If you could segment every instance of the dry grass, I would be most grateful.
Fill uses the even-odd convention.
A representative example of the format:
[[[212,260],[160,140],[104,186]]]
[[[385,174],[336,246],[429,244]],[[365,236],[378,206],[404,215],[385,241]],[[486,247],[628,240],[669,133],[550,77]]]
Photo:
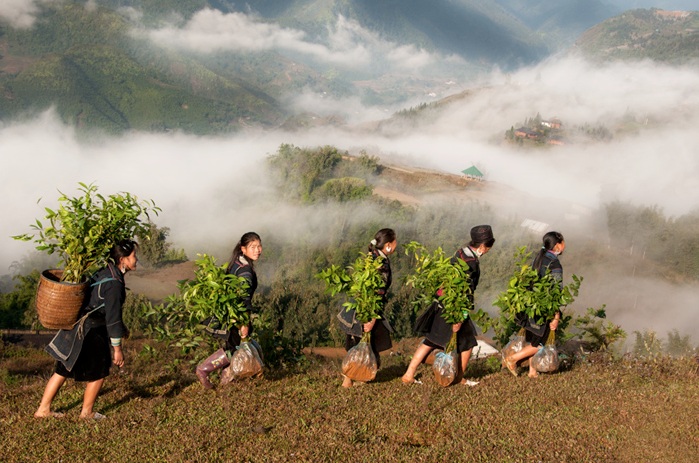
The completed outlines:
[[[32,417],[53,364],[42,351],[5,346],[0,361],[0,426],[0,459],[4,462],[131,462],[135,461],[194,462],[205,461],[300,462],[405,462],[485,461],[490,462],[693,462],[699,454],[699,379],[696,360],[611,361],[604,359],[577,364],[570,370],[532,380],[502,372],[488,373],[484,364],[474,365],[481,382],[474,389],[458,385],[443,389],[435,383],[428,366],[421,367],[423,385],[406,386],[399,381],[408,359],[399,355],[386,358],[375,382],[345,390],[340,387],[339,360],[311,357],[299,371],[270,372],[265,379],[235,383],[211,392],[202,390],[188,366],[174,372],[137,351],[140,343],[133,341],[127,354],[131,363],[123,373],[109,377],[95,408],[109,417],[100,423],[78,421],[83,387],[68,381],[54,405],[67,416],[60,419],[36,419]]]

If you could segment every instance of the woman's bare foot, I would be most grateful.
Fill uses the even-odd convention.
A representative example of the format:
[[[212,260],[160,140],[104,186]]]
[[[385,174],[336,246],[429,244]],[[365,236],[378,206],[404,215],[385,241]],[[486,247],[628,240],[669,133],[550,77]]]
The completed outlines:
[[[34,414],[35,419],[36,418],[49,418],[47,417],[59,418],[63,417],[64,413],[54,412],[50,410],[44,410],[38,409]]]
[[[528,375],[529,378],[537,378],[539,377],[539,373],[536,370],[530,369]]]
[[[83,415],[81,413],[80,417],[81,419],[98,421],[106,418],[106,416],[97,412],[92,412],[91,414]]]
[[[403,384],[422,384],[422,382],[416,379],[412,376],[405,375],[401,377],[401,380]]]
[[[344,388],[348,388],[352,387],[353,383],[353,381],[348,377],[344,375],[341,376],[343,376],[343,380],[342,387]]]

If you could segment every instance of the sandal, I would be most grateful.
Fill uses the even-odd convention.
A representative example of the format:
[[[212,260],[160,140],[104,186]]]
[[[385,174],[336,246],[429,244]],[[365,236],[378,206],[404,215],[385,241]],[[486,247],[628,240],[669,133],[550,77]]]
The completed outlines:
[[[504,357],[503,361],[503,365],[516,377],[518,376],[517,370],[516,363],[509,359]]]
[[[410,380],[406,380],[402,377],[401,376],[401,380],[403,384],[409,385],[414,384],[419,385],[423,384],[422,381],[415,379]]]

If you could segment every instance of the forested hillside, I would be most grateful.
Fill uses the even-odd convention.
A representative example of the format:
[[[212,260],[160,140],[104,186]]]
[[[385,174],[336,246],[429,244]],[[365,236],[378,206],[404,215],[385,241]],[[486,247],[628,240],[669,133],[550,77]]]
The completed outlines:
[[[699,12],[652,10],[632,10],[607,20],[585,32],[575,44],[575,48],[589,58],[599,61],[606,61],[612,59],[635,60],[647,59],[672,64],[695,63],[699,58]]]

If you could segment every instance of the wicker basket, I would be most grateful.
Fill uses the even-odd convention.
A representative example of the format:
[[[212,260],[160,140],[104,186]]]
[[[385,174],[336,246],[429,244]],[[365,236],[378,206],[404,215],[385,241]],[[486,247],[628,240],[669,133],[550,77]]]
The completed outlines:
[[[88,291],[89,282],[75,283],[60,282],[64,270],[51,269],[42,271],[36,294],[36,304],[39,320],[46,329],[71,329],[77,320],[78,314],[85,301]]]

